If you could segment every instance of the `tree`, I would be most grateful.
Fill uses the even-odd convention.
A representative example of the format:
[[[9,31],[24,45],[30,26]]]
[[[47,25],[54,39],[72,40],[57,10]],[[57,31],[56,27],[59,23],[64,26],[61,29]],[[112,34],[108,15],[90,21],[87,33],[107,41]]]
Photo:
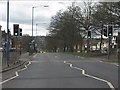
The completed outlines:
[[[96,29],[93,27],[93,16],[92,18],[93,11],[95,6],[94,3],[93,3],[89,1],[88,2],[84,2],[84,6],[82,15],[81,18],[80,16],[81,20],[79,20],[82,25],[82,28],[84,28],[84,37],[88,38],[87,39],[87,52],[89,52],[90,48],[90,42],[89,44],[90,40],[87,35],[88,31],[90,31],[95,32],[92,30]]]
[[[87,51],[91,50],[90,49],[90,45],[89,40],[90,40],[87,36],[88,31],[92,31],[92,36],[100,36],[101,34],[101,41],[100,48],[102,44],[102,32],[103,26],[111,23],[115,25],[120,23],[120,13],[119,15],[120,10],[119,7],[120,7],[119,3],[112,3],[112,4],[108,2],[103,2],[97,3],[97,4],[91,1],[87,1],[89,2],[84,2],[84,8],[82,8],[79,6],[75,6],[75,4],[72,4],[72,6],[70,6],[64,11],[60,11],[53,17],[52,18],[51,23],[48,29],[49,29],[50,33],[50,37],[53,39],[54,37],[54,43],[57,42],[57,44],[54,44],[59,48],[64,49],[65,52],[67,47],[67,51],[69,51],[73,52],[74,50],[73,46],[77,44],[79,44],[81,45],[81,49],[82,51],[83,42],[84,38],[87,39]]]
[[[21,44],[22,50],[26,52],[27,51],[29,51],[30,47],[30,42],[32,41],[32,37],[31,37],[27,34],[26,34],[22,36],[22,38],[21,42],[22,40]]]
[[[119,25],[120,21],[120,17],[119,19],[120,15],[120,2],[100,2],[96,7],[93,13],[93,19],[94,17],[93,21],[94,19],[93,23],[94,21],[94,27],[98,28],[100,31],[99,30],[101,37],[100,50],[101,52],[101,48],[103,37],[102,38],[103,33],[103,29],[104,25],[108,25],[111,24],[115,25]]]
[[[55,36],[53,37],[58,39],[57,40],[61,42],[64,49],[64,52],[66,47],[68,51],[68,47],[71,52],[75,51],[74,50],[73,47],[74,45],[79,43],[81,40],[79,40],[83,37],[80,36],[80,25],[76,19],[78,19],[75,17],[79,14],[77,13],[80,13],[80,9],[79,7],[71,6],[70,5],[67,10],[63,12],[59,11],[56,16],[53,17],[49,28],[51,36]]]

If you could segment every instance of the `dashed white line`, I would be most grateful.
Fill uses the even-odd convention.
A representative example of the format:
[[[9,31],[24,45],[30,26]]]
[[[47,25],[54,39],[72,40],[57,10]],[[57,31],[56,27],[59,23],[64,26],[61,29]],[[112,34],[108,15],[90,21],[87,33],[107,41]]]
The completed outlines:
[[[72,64],[65,61],[64,62],[65,64],[69,64],[70,67],[78,70],[82,71],[82,74],[85,76],[96,79],[97,80],[107,83],[108,85],[111,89],[111,90],[115,90],[114,86],[108,81],[94,76],[84,73],[87,72],[83,69],[77,67],[73,67],[73,65]]]
[[[29,62],[26,66],[25,64],[25,68],[18,70],[15,72],[15,76],[8,79],[1,82],[0,81],[0,85],[9,81],[18,77],[19,76],[18,72],[22,71],[28,68],[28,67],[31,63],[29,60]]]

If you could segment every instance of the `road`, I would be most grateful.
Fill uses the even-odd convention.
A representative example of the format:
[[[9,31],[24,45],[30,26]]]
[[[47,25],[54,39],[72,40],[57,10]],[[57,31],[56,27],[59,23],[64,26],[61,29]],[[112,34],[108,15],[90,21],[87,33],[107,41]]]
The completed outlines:
[[[77,57],[73,55],[64,54],[60,53],[39,53],[34,56],[32,61],[31,62],[32,64],[28,66],[29,67],[25,70],[18,73],[19,75],[19,76],[11,80],[6,81],[8,82],[3,83],[3,88],[110,88],[113,86],[114,88],[118,88],[118,66],[113,65],[111,64],[100,62],[97,60],[87,60]],[[114,90],[113,88],[112,90]],[[88,75],[90,76],[87,76]]]

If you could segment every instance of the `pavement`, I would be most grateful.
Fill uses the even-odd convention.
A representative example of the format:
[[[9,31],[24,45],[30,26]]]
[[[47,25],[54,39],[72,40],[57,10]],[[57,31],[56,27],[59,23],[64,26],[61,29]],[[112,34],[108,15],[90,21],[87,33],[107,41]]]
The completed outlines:
[[[76,56],[72,55],[57,53],[41,53],[34,55],[32,60],[30,61],[32,64],[28,66],[27,65],[23,71],[22,67],[21,70],[15,72],[17,72],[17,73],[15,77],[7,80],[5,83],[3,79],[2,86],[4,88],[97,88],[103,88],[102,90],[104,90],[104,88],[109,88],[111,90],[115,90],[115,88],[118,88],[118,68],[117,66],[112,64],[104,63],[98,62],[100,61],[86,59],[86,60]]]
[[[8,67],[6,67],[2,68],[2,72],[1,70],[0,74],[2,74],[2,81],[6,80],[14,76],[15,75],[15,71],[20,69],[24,67],[28,62],[28,60],[29,62],[32,56],[29,56],[29,53],[22,53],[22,55],[21,55],[19,60],[17,61],[20,61],[16,63],[11,65]]]
[[[18,60],[16,60],[13,64],[13,62],[9,64],[9,67],[4,64],[2,64],[2,72],[6,72],[7,71],[18,67],[22,65],[29,60],[30,60],[29,53],[22,53]]]
[[[118,59],[116,55],[110,55],[110,56],[109,60],[107,55],[102,55],[100,56],[88,57],[86,57],[76,56],[82,59],[86,59],[98,61],[107,63],[114,64],[118,66],[119,66]]]

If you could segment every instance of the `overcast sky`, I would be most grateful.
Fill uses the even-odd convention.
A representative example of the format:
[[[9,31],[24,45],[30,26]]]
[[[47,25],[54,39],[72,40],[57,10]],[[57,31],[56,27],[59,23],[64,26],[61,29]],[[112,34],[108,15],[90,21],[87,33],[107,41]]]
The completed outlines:
[[[35,6],[41,6],[34,9],[34,31],[33,35],[35,36],[36,34],[36,23],[38,24],[37,31],[37,35],[46,35],[48,33],[47,26],[48,28],[52,15],[53,17],[56,13],[57,12],[62,9],[62,10],[66,10],[65,9],[67,6],[72,4],[72,1],[61,1],[63,0],[57,1],[59,0],[55,1],[50,1],[52,0],[47,1],[33,0],[35,1],[27,0],[10,0],[10,12],[9,10],[10,14],[10,23],[9,27],[12,35],[13,33],[13,24],[19,24],[19,27],[23,29],[23,34],[27,34],[32,35],[32,28],[31,24],[32,14],[32,7]],[[0,1],[0,11],[2,12],[1,14],[2,18],[0,18],[0,25],[2,25],[2,30],[6,30],[7,26],[6,28],[6,16],[7,8],[6,10],[7,6],[7,0],[4,0]],[[50,7],[44,7],[44,5],[48,5]],[[64,3],[59,3],[62,2]]]
[[[48,30],[47,29],[50,23],[51,17],[55,15],[59,10],[64,10],[69,6],[71,5],[73,1],[76,1],[76,5],[81,5],[81,7],[83,3],[82,0],[8,0],[10,1],[10,23],[9,28],[11,32],[12,35],[13,33],[13,24],[19,24],[19,27],[23,29],[23,34],[27,34],[32,35],[32,28],[31,24],[32,14],[32,7],[35,6],[41,6],[39,7],[34,9],[34,32],[33,34],[35,37],[36,33],[36,23],[39,23],[37,29],[37,35],[43,35],[45,36],[48,32]],[[7,26],[6,20],[7,4],[7,0],[1,0],[0,3],[0,25],[2,25],[2,30],[6,30]],[[48,5],[50,7],[44,7],[44,5]],[[95,1],[97,0],[92,0]],[[111,0],[113,1],[115,0]],[[86,0],[83,0],[84,1]]]

